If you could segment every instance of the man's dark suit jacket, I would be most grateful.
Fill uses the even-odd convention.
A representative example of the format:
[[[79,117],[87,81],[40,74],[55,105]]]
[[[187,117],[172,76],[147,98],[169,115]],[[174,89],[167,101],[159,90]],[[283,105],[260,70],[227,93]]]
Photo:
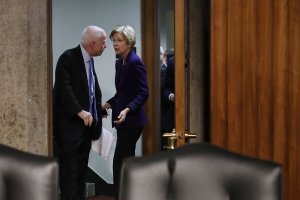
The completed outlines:
[[[166,77],[165,88],[164,93],[164,97],[165,101],[169,101],[169,96],[171,93],[175,93],[175,73],[174,69],[175,65],[175,61],[174,56],[172,57],[170,57],[167,62]]]
[[[76,114],[82,110],[89,111],[89,90],[86,71],[84,62],[80,46],[78,45],[77,47],[67,50],[59,57],[56,68],[55,77],[55,83],[53,93],[53,107],[54,135],[58,140],[71,141],[77,140],[83,137],[83,134],[88,134],[90,138],[94,140],[99,138],[102,130],[101,101],[102,96],[97,77],[94,69],[95,85],[95,93],[97,104],[98,122],[96,126],[93,123],[91,127],[85,126],[83,120]]]
[[[161,132],[163,133],[168,131],[166,130],[168,130],[166,126],[168,123],[167,115],[169,104],[169,100],[165,98],[164,99],[164,95],[166,88],[166,74],[167,68],[166,64],[162,64],[161,66],[160,64],[160,75],[161,83],[160,81],[161,97],[161,101],[160,105],[161,111]]]
[[[164,92],[163,94],[164,102],[167,102],[168,106],[166,106],[167,108],[164,127],[166,132],[171,132],[175,126],[175,107],[174,102],[173,102],[169,100],[169,96],[171,93],[175,94],[175,68],[174,70],[175,64],[175,60],[174,55],[167,60],[166,79]]]
[[[112,106],[112,126],[115,126],[115,128],[144,127],[147,121],[146,116],[144,109],[144,105],[149,95],[149,89],[148,87],[146,73],[144,65],[140,58],[137,56],[132,49],[127,56],[124,66],[121,59],[116,60],[116,65],[115,63],[116,71],[115,80],[116,94],[112,98],[107,101]],[[125,121],[119,125],[114,125],[113,121],[117,120],[117,118],[121,111],[127,107],[131,110],[127,115]]]

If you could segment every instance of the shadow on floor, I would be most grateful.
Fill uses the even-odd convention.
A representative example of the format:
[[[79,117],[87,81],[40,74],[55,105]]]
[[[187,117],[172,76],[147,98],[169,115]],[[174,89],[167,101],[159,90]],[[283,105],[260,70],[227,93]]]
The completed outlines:
[[[111,200],[111,197],[115,197],[114,186],[113,184],[109,184],[100,177],[92,170],[89,168],[88,168],[86,180],[86,182],[95,183],[95,194],[97,198],[97,196],[104,197],[99,199],[98,198],[95,200],[103,200],[101,199],[107,200]],[[90,199],[93,200],[95,199]]]

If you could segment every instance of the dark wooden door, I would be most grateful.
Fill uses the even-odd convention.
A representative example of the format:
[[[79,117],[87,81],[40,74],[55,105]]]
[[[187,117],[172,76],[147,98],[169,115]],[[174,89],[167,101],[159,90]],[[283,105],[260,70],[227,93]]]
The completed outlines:
[[[283,165],[284,173],[284,200],[300,199],[299,185],[300,181],[300,71],[300,1],[294,0],[212,0],[211,5],[211,96],[210,106],[211,110],[211,129],[212,143],[243,154],[275,161]]]

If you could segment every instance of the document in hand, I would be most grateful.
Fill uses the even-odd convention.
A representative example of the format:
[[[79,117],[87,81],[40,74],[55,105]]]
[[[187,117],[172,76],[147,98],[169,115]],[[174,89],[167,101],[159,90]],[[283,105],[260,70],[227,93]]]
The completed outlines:
[[[95,141],[92,141],[92,150],[93,150],[99,154],[102,158],[107,159],[110,151],[111,149],[112,144],[114,140],[114,135],[110,132],[104,128],[102,128],[102,133],[99,139]]]

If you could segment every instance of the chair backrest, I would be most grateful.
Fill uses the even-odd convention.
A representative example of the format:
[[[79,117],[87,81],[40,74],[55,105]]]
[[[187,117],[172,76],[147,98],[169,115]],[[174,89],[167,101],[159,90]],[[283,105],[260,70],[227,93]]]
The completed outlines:
[[[212,145],[198,143],[200,144],[190,144],[171,151],[163,152],[151,156],[143,157],[132,157],[125,160],[122,165],[119,195],[121,200],[164,200],[168,199],[185,200],[280,200],[282,197],[282,166],[274,162],[249,157],[234,153]]]
[[[43,156],[36,155],[15,149],[4,145],[0,145],[0,200],[19,200],[23,199],[30,200],[58,200],[58,164],[55,159]]]

